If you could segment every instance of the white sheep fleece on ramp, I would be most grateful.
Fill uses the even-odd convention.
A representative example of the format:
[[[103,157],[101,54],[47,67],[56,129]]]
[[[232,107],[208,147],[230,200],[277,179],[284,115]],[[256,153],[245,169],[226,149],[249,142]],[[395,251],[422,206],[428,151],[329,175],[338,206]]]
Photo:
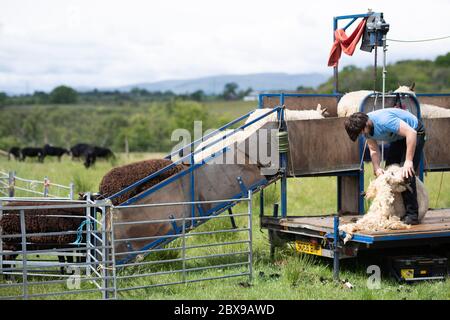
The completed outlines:
[[[373,232],[389,230],[407,229],[411,227],[400,220],[405,214],[405,209],[401,194],[407,188],[402,177],[402,168],[397,165],[392,165],[387,168],[384,173],[371,182],[366,193],[366,198],[372,200],[372,202],[367,213],[355,223],[350,223],[340,226],[340,230],[346,233],[344,244],[352,238],[354,233],[361,232]],[[423,183],[416,177],[417,197],[419,208],[419,221],[421,221],[428,210],[429,200],[428,194]]]
[[[195,150],[201,150],[204,146],[206,150],[201,151],[194,155],[195,162],[200,162],[220,150],[237,143],[244,141],[268,122],[277,122],[277,112],[275,111],[265,117],[248,126],[244,129],[237,132],[225,138],[224,137],[232,132],[232,129],[225,130],[218,133],[209,138],[198,145]],[[285,109],[285,121],[296,120],[300,120],[323,119],[327,113],[325,108],[323,109],[319,103],[316,110],[293,110]],[[265,108],[254,110],[246,120],[245,125],[268,113],[274,109]],[[208,147],[206,147],[209,144],[220,139],[220,141]]]

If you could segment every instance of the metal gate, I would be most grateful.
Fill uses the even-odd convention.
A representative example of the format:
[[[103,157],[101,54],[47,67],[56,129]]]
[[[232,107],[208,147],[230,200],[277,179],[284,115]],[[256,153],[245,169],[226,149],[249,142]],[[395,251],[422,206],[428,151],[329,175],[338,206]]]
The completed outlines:
[[[152,288],[237,277],[252,277],[252,195],[250,191],[247,198],[206,201],[148,204],[116,207],[104,201],[53,199],[45,199],[46,205],[35,205],[36,199],[0,198],[0,219],[7,218],[8,223],[17,223],[18,233],[0,229],[0,299],[66,299],[70,298],[93,299],[151,298]],[[231,207],[224,207],[222,215],[156,219],[114,222],[114,216],[124,209],[138,212],[144,208],[162,206],[188,206],[204,204],[231,203],[235,212],[231,212]],[[124,224],[145,226],[159,223],[179,224],[179,233],[160,235],[131,237],[117,232]],[[70,220],[75,227],[61,231],[39,230],[39,217],[61,221]],[[160,238],[159,245],[124,251],[116,250],[121,243],[147,241]],[[57,245],[38,245],[45,237],[71,237],[70,241]],[[21,206],[7,205],[19,200],[29,203]],[[76,214],[67,214],[71,210],[78,210]]]

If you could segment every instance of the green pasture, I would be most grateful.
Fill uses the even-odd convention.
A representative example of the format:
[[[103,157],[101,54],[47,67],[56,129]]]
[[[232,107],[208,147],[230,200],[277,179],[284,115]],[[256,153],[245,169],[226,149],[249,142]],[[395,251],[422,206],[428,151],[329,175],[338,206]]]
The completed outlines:
[[[269,258],[269,245],[267,232],[259,228],[259,196],[255,194],[253,204],[253,265],[254,275],[250,283],[248,277],[242,277],[151,288],[121,293],[119,297],[127,299],[450,299],[450,285],[449,281],[439,282],[424,282],[413,285],[402,285],[383,275],[381,289],[375,290],[368,289],[366,267],[374,262],[369,258],[342,262],[341,278],[349,281],[354,287],[350,289],[332,280],[332,265],[329,260],[299,254],[289,245],[277,251],[274,262]],[[0,170],[5,171],[14,170],[19,177],[41,180],[46,176],[53,182],[66,185],[71,182],[75,183],[77,192],[86,191],[96,192],[102,176],[114,166],[145,159],[161,158],[164,154],[133,153],[128,156],[120,153],[114,162],[98,161],[93,168],[85,169],[81,161],[72,161],[66,155],[61,162],[47,158],[43,164],[30,160],[23,163],[0,158]],[[323,178],[302,178],[290,179],[288,183],[288,213],[293,215],[328,214],[335,212],[336,204],[336,177],[325,177]],[[425,179],[432,207],[450,207],[450,178],[448,173],[429,173]],[[246,233],[225,233],[207,236],[195,237],[187,241],[192,245],[246,239]],[[180,274],[123,280],[121,284],[125,286],[139,286],[164,282],[174,282],[182,280]],[[120,271],[125,275],[139,273],[162,272],[179,268],[176,262],[171,264],[133,267]],[[225,257],[190,261],[186,267],[192,268],[217,265],[246,260],[246,256],[235,258]],[[214,277],[244,271],[238,267],[232,270],[214,268],[189,274],[192,279],[200,277]],[[279,184],[273,184],[266,189],[265,213],[270,214],[274,202],[279,201]],[[231,229],[230,219],[224,218],[208,222],[199,227],[196,231]],[[232,248],[219,247],[215,248],[200,248],[188,253],[197,256],[233,250],[240,251],[246,247],[239,245]],[[38,285],[32,288],[32,293],[42,293],[67,291],[63,284]],[[146,261],[181,257],[179,250],[158,253],[147,257]],[[48,298],[67,299],[91,299],[100,297],[99,293],[86,293],[77,295],[62,295]],[[21,287],[13,289],[0,288],[0,295],[4,296],[20,293]],[[368,165],[366,172],[366,186],[372,177],[371,169]],[[234,212],[246,212],[245,204],[239,204]],[[95,289],[93,285],[87,282],[82,284],[83,289]],[[237,218],[237,226],[245,226],[245,218]],[[177,247],[177,241],[171,243],[168,247]],[[6,283],[3,278],[0,283]]]

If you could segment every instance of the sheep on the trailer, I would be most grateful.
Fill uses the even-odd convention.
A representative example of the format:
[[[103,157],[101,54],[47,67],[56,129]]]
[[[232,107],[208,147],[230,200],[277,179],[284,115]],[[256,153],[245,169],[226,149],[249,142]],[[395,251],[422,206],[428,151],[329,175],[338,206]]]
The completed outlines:
[[[337,112],[339,117],[348,117],[352,114],[359,111],[360,106],[363,100],[369,95],[373,93],[373,91],[363,90],[346,93],[340,100],[337,107]],[[420,106],[421,114],[421,118],[427,119],[432,118],[450,118],[450,109],[445,108],[433,105],[421,103]],[[407,93],[416,96],[414,90],[415,85],[414,84],[410,86],[398,86],[400,87],[393,92],[395,93]]]

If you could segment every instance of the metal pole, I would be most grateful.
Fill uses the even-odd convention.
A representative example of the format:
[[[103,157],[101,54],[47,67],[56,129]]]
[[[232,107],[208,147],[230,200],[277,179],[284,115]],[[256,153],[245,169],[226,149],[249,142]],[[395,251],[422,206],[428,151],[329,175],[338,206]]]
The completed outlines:
[[[8,178],[9,190],[9,197],[14,197],[15,189],[15,172],[10,170]]]
[[[70,182],[69,186],[70,190],[69,193],[69,197],[72,201],[74,198],[74,183],[72,182]]]
[[[253,238],[252,237],[252,229],[253,231],[252,224],[252,192],[250,189],[248,192],[248,222],[249,228],[248,226],[249,238],[249,281],[251,282],[253,279],[253,255],[252,248],[253,250],[252,242]]]
[[[183,268],[182,279],[183,283],[186,283],[186,227],[185,216],[183,216],[182,225],[182,270]]]
[[[373,77],[374,85],[373,90],[375,94],[377,91],[377,66],[378,52],[377,54],[378,42],[377,33],[375,30],[375,39],[376,39],[374,55],[374,62]]]
[[[334,84],[334,92],[332,93],[338,93],[339,88],[338,87],[338,64],[335,64],[337,65],[333,68]],[[333,19],[333,44],[336,39],[335,38],[335,31],[337,30],[338,24],[338,20],[335,16]]]
[[[49,190],[49,182],[48,177],[45,177],[44,180],[44,197],[48,197],[49,192],[48,188]]]
[[[342,177],[338,175],[337,178],[337,212],[339,213],[342,208],[342,185],[341,187],[342,181]]]
[[[25,218],[25,214],[23,209],[21,210],[20,211],[20,219],[22,247],[22,264],[23,286],[23,297],[28,300],[28,292],[27,271],[27,262],[26,235]]]
[[[195,160],[194,157],[194,153],[191,153],[190,164],[190,169],[189,167],[190,173],[190,185],[191,203],[192,201],[191,208],[191,217],[194,218],[195,216],[195,203],[194,205],[195,199],[195,184],[194,169],[194,164]],[[196,223],[196,221],[194,220],[192,220],[191,224],[193,227]]]
[[[3,229],[1,225],[0,224],[0,275],[3,274],[3,238],[1,238],[1,237],[3,234]],[[2,220],[3,214],[3,202],[4,201],[0,200],[0,221]]]
[[[112,207],[110,206],[108,211],[110,224],[110,231],[109,229],[110,234],[110,238],[108,242],[108,247],[110,244],[111,248],[111,252],[112,270],[114,299],[117,299],[117,285],[116,266],[115,259],[116,253],[115,255],[114,236],[114,225]],[[108,228],[108,225],[104,227]]]
[[[359,193],[358,194],[358,213],[362,215],[363,213],[364,215],[364,176],[365,168],[364,161],[362,161],[360,167],[358,171]],[[359,147],[359,155],[360,159],[362,159],[365,149],[365,142],[363,137],[359,137],[358,141]]]
[[[382,39],[383,45],[383,62],[382,81],[382,109],[386,108],[385,107],[385,95],[386,87],[385,89],[386,79],[386,72],[387,74],[386,65],[386,54],[387,50],[386,41],[386,34],[384,34]],[[384,160],[384,141],[382,141],[382,147],[381,158],[381,162],[385,161]]]
[[[260,208],[259,208],[260,210],[260,214],[259,212],[260,218],[264,216],[264,189],[261,189],[260,192],[260,198],[259,196],[260,204],[259,202]]]
[[[282,176],[281,179],[281,215],[284,219],[287,215],[287,154],[285,153],[281,153],[280,155]],[[282,93],[280,97],[280,102],[283,107],[280,111],[279,115],[280,119],[279,120],[281,123],[281,129],[284,130],[283,126],[284,122],[284,114],[285,110],[284,105],[284,94]]]
[[[106,237],[106,209],[103,205],[101,208],[102,214],[101,224],[102,243],[103,250],[102,251],[103,257],[100,262],[99,265],[103,266],[102,269],[102,276],[103,278],[102,283],[102,287],[104,290],[102,291],[103,295],[103,299],[109,299],[109,279],[107,279],[108,275],[108,268],[107,264],[108,256],[108,251],[106,247],[107,240]]]
[[[335,216],[334,217],[334,244],[333,265],[333,276],[334,280],[339,280],[339,229],[339,216],[337,215]]]
[[[91,276],[91,267],[93,266],[91,263],[91,258],[92,252],[94,256],[96,255],[96,251],[92,249],[91,236],[91,229],[90,208],[86,206],[86,217],[87,221],[89,221],[86,225],[86,236],[85,240],[86,250],[86,276],[89,277]],[[86,204],[90,204],[90,194],[89,191],[86,195]],[[93,223],[95,224],[95,220]]]

